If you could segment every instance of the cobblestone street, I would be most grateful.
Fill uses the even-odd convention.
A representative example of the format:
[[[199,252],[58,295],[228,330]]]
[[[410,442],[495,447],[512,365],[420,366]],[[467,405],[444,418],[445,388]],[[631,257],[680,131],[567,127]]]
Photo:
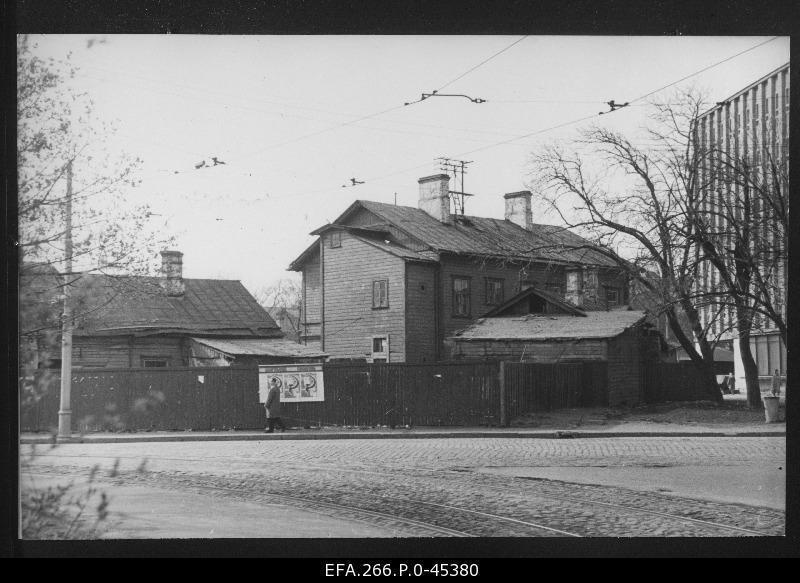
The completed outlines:
[[[275,524],[256,533],[243,522],[227,536],[305,537],[350,536],[422,537],[567,536],[751,536],[784,534],[784,511],[768,497],[783,496],[785,439],[781,437],[715,438],[634,438],[556,439],[494,438],[465,439],[313,440],[89,444],[64,444],[52,449],[37,445],[34,461],[21,472],[24,488],[30,479],[79,479],[99,464],[100,485],[112,495],[112,509],[133,520],[139,510],[133,506],[114,508],[115,489],[136,487],[183,494],[198,501],[184,513],[213,525],[215,503],[290,509],[327,520],[294,529],[291,515],[284,515],[277,536]],[[132,532],[122,519],[110,537],[149,537],[147,527]],[[751,496],[737,498],[730,476],[737,476]],[[683,490],[672,489],[664,476],[681,474]],[[330,527],[333,521],[354,526],[350,530]],[[149,514],[158,515],[158,503],[154,502]],[[207,530],[194,536],[216,536]],[[576,471],[584,472],[582,479],[573,479]],[[29,455],[30,445],[21,450]]]

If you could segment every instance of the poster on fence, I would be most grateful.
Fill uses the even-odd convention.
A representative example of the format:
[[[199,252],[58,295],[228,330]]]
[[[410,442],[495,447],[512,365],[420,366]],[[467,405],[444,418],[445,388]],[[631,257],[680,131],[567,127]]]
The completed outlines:
[[[281,402],[301,402],[324,401],[324,393],[323,370],[321,364],[311,364],[305,365],[297,364],[295,365],[259,365],[259,399],[262,403],[266,401],[271,379],[276,379],[277,385],[281,392]]]

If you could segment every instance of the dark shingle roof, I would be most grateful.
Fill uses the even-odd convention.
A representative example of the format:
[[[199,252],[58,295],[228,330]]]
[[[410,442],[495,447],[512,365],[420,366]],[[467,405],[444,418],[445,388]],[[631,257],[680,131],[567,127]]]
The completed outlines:
[[[84,314],[76,324],[75,335],[113,334],[123,331],[154,332],[189,332],[195,334],[257,336],[280,336],[280,328],[238,280],[184,279],[185,295],[179,298],[168,297],[160,286],[160,278],[150,277],[87,275],[81,278],[77,284],[76,296],[80,297],[83,304],[77,313]]]
[[[363,200],[355,203],[366,209],[438,251],[454,253],[527,259],[533,258],[605,266],[616,266],[615,261],[592,249],[575,249],[575,247],[591,245],[588,241],[563,227],[537,224],[529,231],[509,221],[497,219],[471,216],[460,217],[451,225],[443,224],[422,210],[414,207],[400,206]],[[343,222],[341,217],[336,222]]]

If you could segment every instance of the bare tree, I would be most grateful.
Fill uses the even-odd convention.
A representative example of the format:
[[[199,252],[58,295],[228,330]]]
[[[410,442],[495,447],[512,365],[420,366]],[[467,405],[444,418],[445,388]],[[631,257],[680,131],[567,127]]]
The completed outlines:
[[[702,260],[693,240],[696,228],[695,216],[701,212],[701,197],[696,188],[701,163],[700,154],[693,144],[694,122],[703,109],[702,100],[687,94],[678,107],[670,105],[656,106],[649,135],[650,146],[641,146],[620,133],[601,127],[593,127],[582,132],[575,145],[592,153],[568,152],[557,146],[546,146],[533,155],[531,190],[559,214],[566,225],[583,231],[598,251],[611,258],[652,301],[651,313],[665,316],[673,335],[695,365],[710,395],[718,401],[722,398],[716,379],[713,362],[715,343],[701,317],[697,285]]]
[[[301,284],[297,279],[291,278],[284,278],[276,281],[272,284],[260,288],[254,295],[259,304],[266,308],[276,308],[299,309],[302,302],[302,289]]]
[[[171,243],[162,226],[154,225],[151,211],[146,205],[136,204],[133,194],[140,181],[135,177],[140,161],[105,146],[114,129],[96,117],[89,96],[76,91],[70,83],[76,72],[68,57],[63,61],[38,57],[35,43],[25,34],[17,38],[17,116],[18,126],[17,163],[19,232],[17,240],[20,262],[19,301],[22,377],[30,380],[38,357],[46,359],[56,347],[66,294],[74,317],[85,315],[80,309],[95,310],[99,307],[87,301],[93,292],[83,279],[87,273],[108,274],[110,283],[119,282],[117,293],[130,291],[130,283],[122,275],[151,273],[158,251]],[[74,183],[70,180],[72,169],[75,176]]]

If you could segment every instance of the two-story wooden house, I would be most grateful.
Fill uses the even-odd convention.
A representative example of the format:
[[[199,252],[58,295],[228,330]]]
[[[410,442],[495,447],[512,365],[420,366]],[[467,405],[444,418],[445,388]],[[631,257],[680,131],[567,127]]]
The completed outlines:
[[[520,291],[533,286],[559,295],[584,310],[605,309],[627,302],[627,282],[611,258],[593,249],[586,240],[563,228],[532,223],[530,191],[505,194],[505,220],[452,214],[448,176],[443,174],[419,179],[419,203],[417,208],[360,200],[356,201],[333,222],[311,233],[319,238],[291,263],[290,270],[301,272],[303,293],[300,323],[301,342],[317,347],[334,359],[420,363],[444,359],[444,339]]]

